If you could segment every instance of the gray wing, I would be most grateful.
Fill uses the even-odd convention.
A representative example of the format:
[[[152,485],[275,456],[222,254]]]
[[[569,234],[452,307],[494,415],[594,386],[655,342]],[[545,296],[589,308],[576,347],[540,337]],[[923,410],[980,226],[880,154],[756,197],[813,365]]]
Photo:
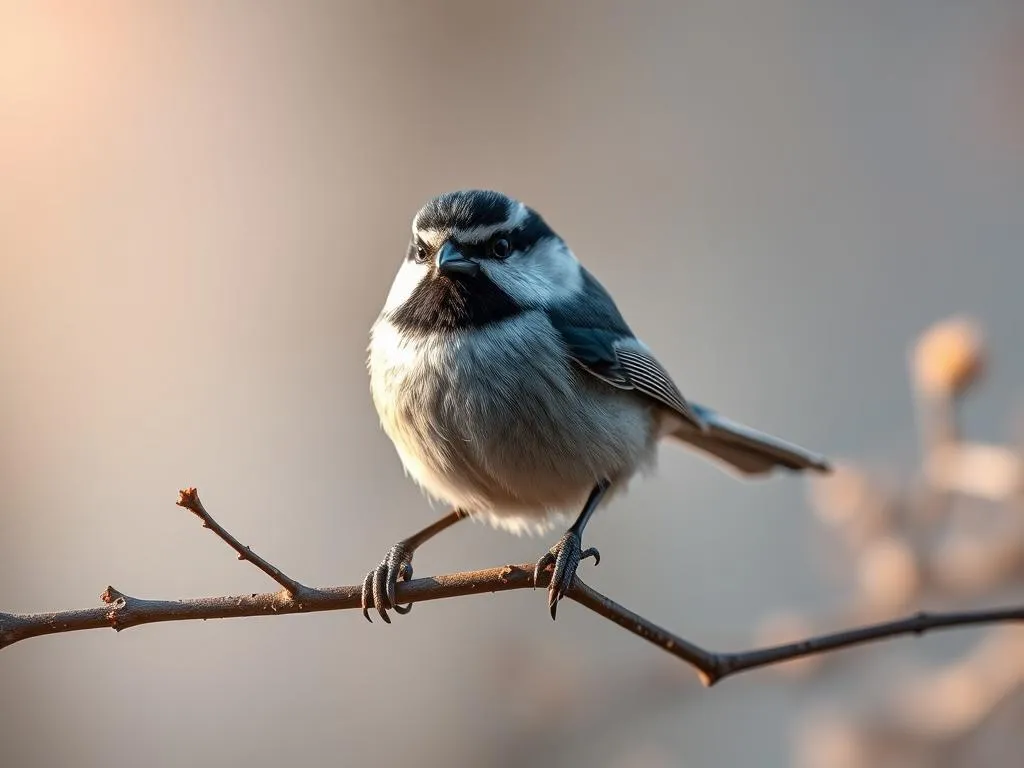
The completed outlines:
[[[699,431],[704,431],[706,426],[698,414],[685,399],[667,372],[655,358],[644,350],[617,344],[614,348],[614,353],[621,371],[625,378],[625,385],[668,407]]]
[[[546,312],[565,343],[570,356],[581,368],[616,388],[633,390],[670,409],[699,431],[706,428],[699,416],[689,405],[665,369],[643,346],[635,337],[604,288],[584,269],[584,286],[580,294],[572,300]]]
[[[600,283],[585,270],[583,289],[577,297],[547,312],[552,324],[561,335],[573,360],[587,372],[613,386],[635,391],[668,408],[683,419],[672,435],[711,455],[747,475],[764,474],[778,467],[799,471],[804,470],[831,471],[825,458],[790,443],[732,421],[712,410],[686,400],[663,367],[639,342]]]
[[[744,474],[753,475],[765,474],[778,467],[796,471],[811,470],[822,472],[832,471],[829,462],[823,457],[793,444],[733,421],[708,408],[692,402],[691,407],[708,427],[704,433],[684,424],[671,434],[677,438],[718,458]]]

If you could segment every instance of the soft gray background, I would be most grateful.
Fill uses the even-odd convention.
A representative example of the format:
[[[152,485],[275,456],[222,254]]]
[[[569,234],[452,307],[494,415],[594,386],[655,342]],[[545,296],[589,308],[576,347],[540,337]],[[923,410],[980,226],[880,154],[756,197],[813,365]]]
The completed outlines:
[[[702,2],[0,3],[0,480],[0,609],[21,612],[93,605],[105,584],[142,597],[175,597],[260,590],[273,586],[173,505],[177,487],[197,484],[211,512],[242,539],[308,584],[355,583],[393,542],[433,517],[375,422],[364,369],[366,335],[404,251],[410,217],[428,196],[457,186],[497,187],[537,207],[616,296],[624,313],[692,397],[838,458],[911,461],[916,433],[906,379],[907,345],[934,319],[965,310],[986,324],[999,362],[967,424],[997,436],[1024,380],[1020,294],[1024,279],[1024,9],[1019,2],[708,0]],[[389,628],[354,613],[172,625],[48,637],[0,653],[0,743],[6,765],[459,765],[542,760],[551,765],[789,765],[793,693],[753,674],[698,692],[671,658],[570,603],[550,622],[540,592],[424,604]],[[839,587],[820,576],[804,480],[787,478],[745,485],[675,448],[665,449],[658,477],[637,484],[587,530],[605,559],[583,575],[595,587],[699,642],[741,648],[763,614],[789,605],[827,615]],[[466,525],[416,555],[419,575],[535,559],[550,543]],[[597,726],[585,714],[605,693],[623,705]]]

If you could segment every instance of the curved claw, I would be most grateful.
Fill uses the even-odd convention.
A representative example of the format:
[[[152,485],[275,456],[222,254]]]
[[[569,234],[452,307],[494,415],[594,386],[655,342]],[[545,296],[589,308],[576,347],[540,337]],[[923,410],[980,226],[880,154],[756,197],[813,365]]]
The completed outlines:
[[[577,568],[582,560],[592,557],[597,565],[600,561],[600,552],[592,546],[583,552],[579,535],[575,531],[569,530],[556,545],[537,562],[534,572],[534,585],[536,586],[540,573],[549,565],[553,565],[552,573],[548,588],[548,603],[552,619],[556,618],[557,604],[571,589],[575,581]]]
[[[368,610],[371,600],[372,583],[374,578],[375,570],[371,570],[367,575],[363,583],[361,596],[362,608],[362,613],[364,617],[368,622],[373,623],[369,615]]]
[[[411,553],[409,556],[410,559],[403,564],[401,568],[401,573],[396,575],[396,582],[399,577],[404,581],[411,581],[413,576],[413,567],[411,561]],[[405,606],[398,605],[396,601],[392,596],[391,601],[392,608],[400,615],[406,615],[411,611],[413,606],[411,603]],[[392,593],[393,595],[394,584],[392,582]]]
[[[533,576],[534,588],[537,586],[541,572],[550,565],[553,565],[555,561],[555,556],[550,550],[536,563]]]
[[[379,614],[384,622],[390,624],[391,620],[387,613],[387,609],[390,605],[387,599],[387,591],[385,581],[387,577],[387,558],[378,567],[374,573],[373,592],[373,596],[374,604]]]
[[[396,584],[398,576],[398,572],[397,565],[392,561],[386,563],[386,571],[383,580],[386,592],[387,601],[388,605],[393,605],[397,602],[396,597]]]
[[[413,553],[402,541],[392,547],[379,565],[368,573],[364,581],[361,595],[363,616],[372,623],[368,610],[372,602],[384,622],[390,624],[392,620],[386,611],[393,609],[397,613],[404,615],[411,611],[412,605],[401,606],[396,603],[396,584],[399,579],[410,581],[413,575],[412,558]]]

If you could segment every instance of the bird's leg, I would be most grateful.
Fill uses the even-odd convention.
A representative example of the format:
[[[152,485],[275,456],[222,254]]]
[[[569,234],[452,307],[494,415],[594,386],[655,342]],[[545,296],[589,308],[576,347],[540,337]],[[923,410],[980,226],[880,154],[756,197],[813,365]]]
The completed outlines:
[[[574,583],[577,567],[584,558],[593,557],[596,565],[600,562],[600,553],[594,546],[582,551],[582,534],[588,522],[612,483],[603,478],[593,488],[582,510],[574,523],[557,543],[536,564],[534,574],[535,585],[542,570],[549,566],[554,566],[548,589],[548,599],[551,617],[555,620],[558,601],[564,597]]]
[[[386,623],[392,623],[387,611],[390,607],[400,614],[408,614],[413,605],[401,606],[396,603],[396,586],[399,579],[410,581],[413,574],[412,558],[416,549],[428,540],[467,516],[468,513],[460,509],[454,509],[446,515],[420,531],[392,546],[380,564],[368,573],[362,586],[362,609],[364,617],[372,623],[368,610],[372,604]]]

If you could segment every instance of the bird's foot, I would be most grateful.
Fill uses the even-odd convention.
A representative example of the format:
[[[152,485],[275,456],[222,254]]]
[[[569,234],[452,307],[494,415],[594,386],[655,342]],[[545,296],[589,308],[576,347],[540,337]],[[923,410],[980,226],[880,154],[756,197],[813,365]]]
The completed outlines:
[[[556,619],[557,603],[569,592],[575,581],[577,568],[582,560],[593,557],[596,565],[600,563],[600,553],[594,546],[583,551],[580,535],[570,529],[536,564],[534,572],[534,584],[537,584],[541,572],[549,566],[553,566],[552,576],[548,587],[548,602],[552,619]]]
[[[362,611],[365,618],[372,623],[368,610],[371,605],[375,607],[385,623],[392,623],[387,610],[392,609],[399,614],[408,614],[411,610],[413,605],[401,606],[396,603],[396,585],[399,580],[411,581],[413,573],[412,561],[414,549],[403,541],[392,546],[380,564],[368,573],[362,586]]]

